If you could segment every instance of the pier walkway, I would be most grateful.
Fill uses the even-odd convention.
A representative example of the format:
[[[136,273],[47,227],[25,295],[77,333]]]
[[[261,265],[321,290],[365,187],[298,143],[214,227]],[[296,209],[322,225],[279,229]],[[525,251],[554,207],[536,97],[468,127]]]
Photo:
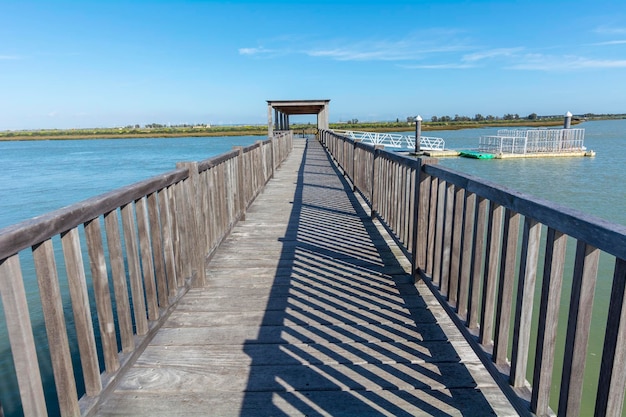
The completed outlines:
[[[262,193],[208,263],[208,286],[189,290],[130,369],[121,376],[112,393],[94,410],[96,415],[131,415],[170,416],[174,415],[257,416],[328,415],[360,416],[383,415],[439,415],[452,416],[517,415],[509,402],[423,282],[411,285],[410,264],[378,221],[374,221],[317,140],[294,139],[294,149]]]

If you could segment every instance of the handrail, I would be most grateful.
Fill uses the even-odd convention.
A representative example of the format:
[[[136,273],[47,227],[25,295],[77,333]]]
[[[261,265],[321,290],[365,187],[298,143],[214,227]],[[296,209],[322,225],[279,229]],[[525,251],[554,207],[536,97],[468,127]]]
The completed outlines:
[[[205,286],[205,261],[237,222],[294,146],[291,132],[276,132],[274,137],[203,161],[179,163],[177,169],[0,230],[0,292],[24,415],[48,415],[44,387],[54,382],[60,415],[86,415],[94,410],[102,394],[115,386],[117,374],[131,364],[183,294],[192,286]],[[84,392],[79,392],[72,363],[71,347],[64,315],[62,284],[66,280],[69,291],[82,370],[77,372],[84,381]],[[42,359],[51,365],[53,375],[41,374],[33,329],[30,313],[35,310],[42,311],[48,340],[49,356]],[[42,304],[28,305],[25,287],[38,284]],[[60,238],[64,269],[54,248]],[[82,256],[86,247],[90,267],[85,267]],[[91,305],[90,292],[96,302]]]
[[[613,273],[599,278],[612,283],[608,313],[603,324],[605,333],[599,377],[591,383],[596,384],[595,416],[619,416],[622,412],[626,382],[626,318],[626,227],[612,223],[437,165],[435,160],[410,158],[380,149],[367,147],[329,131],[321,131],[320,140],[355,187],[366,199],[376,217],[391,230],[412,260],[415,277],[423,279],[439,299],[492,374],[520,412],[546,416],[555,411],[560,415],[576,416],[580,413],[592,313],[596,307],[593,300],[601,254],[613,256]],[[564,345],[556,350],[557,326],[567,326]],[[551,396],[550,388],[555,375],[561,379],[559,396]],[[573,256],[567,256],[568,239],[575,248]],[[570,293],[569,300],[562,300],[561,292]],[[537,334],[536,343],[531,343],[531,334]],[[562,363],[562,369],[555,369],[556,363]],[[541,294],[537,301],[534,296],[537,291]],[[531,383],[526,379],[532,373]]]

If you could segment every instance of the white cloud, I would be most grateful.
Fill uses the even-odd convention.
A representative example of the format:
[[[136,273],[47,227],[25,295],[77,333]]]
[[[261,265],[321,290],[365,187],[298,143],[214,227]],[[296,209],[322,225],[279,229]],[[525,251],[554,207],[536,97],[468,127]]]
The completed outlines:
[[[259,48],[239,48],[238,52],[242,55],[259,55],[268,54],[274,52],[274,51],[261,47],[257,47]]]
[[[566,71],[592,69],[603,69],[626,68],[626,60],[594,59],[576,56],[553,56],[538,54],[525,54],[523,58],[516,63],[506,66],[507,69],[524,70],[555,71]]]
[[[248,56],[261,55],[276,55],[299,54],[317,58],[324,58],[339,61],[403,61],[424,59],[426,56],[456,52],[464,52],[474,49],[467,45],[466,41],[458,36],[458,31],[452,30],[434,29],[419,33],[415,33],[400,39],[373,39],[357,42],[338,39],[319,41],[309,40],[307,45],[303,39],[292,42],[290,37],[283,37],[276,48],[268,49],[263,47],[253,48],[239,48],[239,54]]]
[[[308,55],[314,57],[322,57],[342,61],[396,61],[421,60],[428,56],[433,55],[467,51],[470,47],[462,40],[454,38],[450,32],[443,32],[439,31],[434,34],[427,34],[415,35],[397,40],[383,40],[353,43],[331,42],[339,46],[329,47],[312,47],[304,52]]]
[[[614,41],[609,41],[594,43],[593,43],[589,45],[596,46],[602,46],[621,45],[626,44],[626,40],[612,40]]]
[[[512,48],[499,48],[488,50],[481,51],[470,54],[463,56],[462,60],[466,62],[474,62],[483,60],[488,59],[499,58],[503,57],[508,58],[513,57],[517,55],[525,49],[521,47],[516,47]]]
[[[443,64],[427,64],[405,65],[399,65],[399,67],[409,69],[463,69],[474,68],[477,66],[475,65],[464,63],[445,63]]]
[[[592,31],[599,34],[608,35],[621,35],[626,34],[626,28],[621,27],[601,26]]]

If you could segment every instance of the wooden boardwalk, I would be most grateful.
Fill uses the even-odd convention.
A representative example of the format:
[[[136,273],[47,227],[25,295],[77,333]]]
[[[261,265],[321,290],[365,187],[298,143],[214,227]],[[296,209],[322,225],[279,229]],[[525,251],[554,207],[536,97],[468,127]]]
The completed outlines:
[[[145,416],[275,416],[314,415],[372,416],[433,415],[452,416],[517,415],[500,390],[424,284],[410,285],[410,265],[378,222],[374,222],[316,141],[294,140],[294,150],[247,213],[245,221],[239,223],[208,264],[208,287],[189,290],[130,370],[121,376],[116,388],[96,410],[96,415]]]

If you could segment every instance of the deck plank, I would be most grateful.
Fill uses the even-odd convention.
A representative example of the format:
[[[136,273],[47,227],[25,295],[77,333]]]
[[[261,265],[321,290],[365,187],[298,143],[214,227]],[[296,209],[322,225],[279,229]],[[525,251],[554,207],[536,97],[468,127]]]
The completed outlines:
[[[299,415],[368,416],[391,415],[516,415],[514,410],[424,283],[411,284],[410,264],[379,223],[373,222],[360,199],[352,193],[317,141],[295,140],[295,149],[248,211],[244,222],[240,222],[215,253],[207,267],[207,286],[189,290],[130,370],[121,377],[114,391],[97,408],[96,415],[154,415],[284,416]]]

